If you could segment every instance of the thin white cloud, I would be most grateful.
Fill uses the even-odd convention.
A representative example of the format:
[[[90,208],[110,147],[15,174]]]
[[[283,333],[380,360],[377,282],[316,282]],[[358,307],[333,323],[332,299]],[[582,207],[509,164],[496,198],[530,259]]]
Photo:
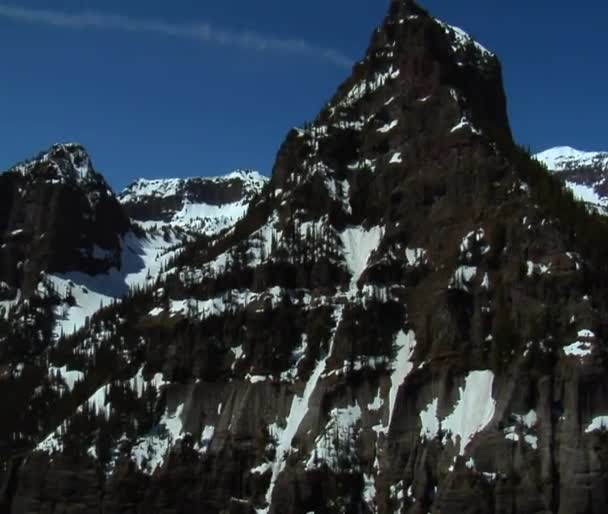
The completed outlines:
[[[248,31],[237,31],[218,28],[206,23],[186,24],[140,19],[117,15],[111,15],[88,11],[79,13],[67,13],[59,11],[31,9],[0,4],[0,18],[8,19],[20,22],[75,29],[93,29],[140,33],[150,33],[199,41],[203,43],[262,52],[271,52],[279,54],[308,56],[327,61],[341,68],[350,68],[353,61],[347,56],[336,50],[319,46],[302,39],[286,39],[264,35]]]

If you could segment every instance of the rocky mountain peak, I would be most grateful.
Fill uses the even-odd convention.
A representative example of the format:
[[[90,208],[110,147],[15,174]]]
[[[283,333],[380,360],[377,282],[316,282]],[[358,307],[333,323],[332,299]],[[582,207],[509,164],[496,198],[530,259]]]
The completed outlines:
[[[22,287],[29,292],[37,285],[40,271],[58,272],[79,271],[97,273],[120,265],[121,238],[131,227],[130,221],[103,177],[95,169],[88,153],[81,145],[72,143],[54,145],[34,158],[19,164],[0,175],[0,236],[2,240],[0,255],[6,265],[0,271],[0,279],[13,286]]]
[[[90,189],[97,188],[105,191],[109,189],[103,177],[95,171],[90,155],[82,145],[75,143],[65,143],[54,145],[31,160],[19,164],[9,169],[7,173],[18,173],[30,181],[35,180],[43,180],[53,183],[64,183]]]
[[[478,141],[512,144],[500,65],[496,57],[464,32],[437,20],[410,2],[393,2],[391,11],[382,24],[373,34],[367,54],[354,67],[351,75],[340,87],[313,122],[291,133],[279,154],[273,174],[273,186],[287,208],[306,203],[305,199],[293,201],[294,191],[300,190],[308,196],[304,184],[324,183],[325,193],[320,191],[312,203],[330,211],[345,224],[349,218],[356,220],[384,210],[387,203],[381,197],[363,199],[370,190],[369,183],[374,175],[385,175],[387,181],[394,181],[399,169],[417,162],[432,144],[447,147]]]

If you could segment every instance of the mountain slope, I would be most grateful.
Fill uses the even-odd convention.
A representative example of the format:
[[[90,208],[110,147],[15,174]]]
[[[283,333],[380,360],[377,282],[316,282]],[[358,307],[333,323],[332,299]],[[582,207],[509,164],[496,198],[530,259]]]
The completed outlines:
[[[13,398],[33,406],[26,417],[9,401],[0,434],[14,453],[3,453],[2,492],[6,512],[68,511],[116,513],[120,512],[349,513],[575,512],[600,514],[606,503],[606,393],[606,275],[577,233],[555,217],[536,181],[523,182],[535,161],[518,158],[510,133],[498,59],[459,30],[440,23],[410,1],[394,0],[382,26],[373,34],[368,53],[311,125],[291,131],[279,152],[270,183],[234,229],[187,246],[161,276],[161,282],[98,314],[84,331],[63,340],[47,359],[27,365],[10,383]],[[590,229],[599,221],[582,214]]]
[[[556,147],[535,155],[536,159],[557,175],[573,193],[576,198],[584,202],[589,206],[604,214],[608,213],[608,153],[602,152],[584,152],[568,147]]]

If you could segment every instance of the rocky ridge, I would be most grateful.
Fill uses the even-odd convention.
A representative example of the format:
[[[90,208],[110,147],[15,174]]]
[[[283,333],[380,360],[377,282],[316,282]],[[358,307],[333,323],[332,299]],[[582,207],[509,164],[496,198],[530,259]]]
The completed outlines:
[[[56,512],[279,513],[531,513],[602,513],[606,503],[607,397],[605,392],[607,316],[605,269],[577,230],[555,214],[566,204],[589,227],[601,233],[602,221],[575,208],[537,164],[514,147],[508,123],[500,67],[497,58],[459,30],[437,21],[411,1],[394,0],[366,55],[313,122],[289,133],[279,152],[270,183],[235,227],[218,236],[187,245],[167,266],[156,284],[97,314],[83,330],[60,341],[55,349],[10,377],[13,397],[32,406],[23,418],[9,403],[0,434],[10,449],[22,444],[23,452],[3,455],[0,479],[3,507],[10,513]]]
[[[214,235],[230,227],[243,217],[251,200],[261,192],[268,179],[255,171],[247,170],[238,170],[219,177],[179,179],[162,179],[152,180],[140,179],[129,186],[117,197],[130,218],[145,228],[171,228],[199,234]]]

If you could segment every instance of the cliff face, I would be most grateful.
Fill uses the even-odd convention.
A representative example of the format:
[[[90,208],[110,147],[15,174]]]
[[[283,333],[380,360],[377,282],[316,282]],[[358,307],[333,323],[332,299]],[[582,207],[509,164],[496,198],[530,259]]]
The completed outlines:
[[[437,21],[410,1],[394,0],[384,24],[373,34],[369,52],[313,123],[291,132],[280,150],[269,185],[236,226],[219,237],[187,246],[155,286],[101,312],[83,331],[61,341],[53,351],[10,376],[11,387],[30,402],[29,415],[9,417],[2,432],[5,442],[1,488],[6,512],[321,513],[602,513],[608,500],[606,470],[608,403],[606,392],[606,274],[588,257],[578,239],[551,216],[510,156],[511,139],[498,60],[461,31]]]

